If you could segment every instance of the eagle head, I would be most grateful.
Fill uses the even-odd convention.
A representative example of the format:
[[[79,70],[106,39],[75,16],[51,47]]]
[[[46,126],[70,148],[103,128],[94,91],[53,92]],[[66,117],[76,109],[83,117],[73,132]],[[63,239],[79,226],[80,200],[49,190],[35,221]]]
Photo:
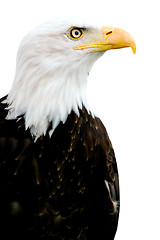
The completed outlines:
[[[83,106],[90,111],[86,95],[87,77],[94,62],[108,50],[127,47],[131,47],[134,53],[136,52],[136,46],[132,37],[125,31],[119,28],[102,26],[93,26],[81,20],[70,19],[58,19],[47,22],[39,26],[25,36],[20,45],[18,51],[15,78],[7,99],[9,113],[6,119],[15,119],[19,116],[23,115],[25,120],[25,127],[30,129],[31,133],[36,139],[42,135],[46,135],[49,124],[51,123],[52,127],[50,131],[50,137],[60,122],[65,123],[68,115],[73,111],[78,115]]]

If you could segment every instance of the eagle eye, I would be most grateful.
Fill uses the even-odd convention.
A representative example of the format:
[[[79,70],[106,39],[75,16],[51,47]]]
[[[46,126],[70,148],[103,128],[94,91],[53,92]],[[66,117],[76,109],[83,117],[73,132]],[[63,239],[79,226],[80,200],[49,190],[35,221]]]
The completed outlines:
[[[80,28],[73,27],[75,28],[71,28],[69,32],[69,37],[72,39],[76,40],[80,39],[83,35],[83,30]]]

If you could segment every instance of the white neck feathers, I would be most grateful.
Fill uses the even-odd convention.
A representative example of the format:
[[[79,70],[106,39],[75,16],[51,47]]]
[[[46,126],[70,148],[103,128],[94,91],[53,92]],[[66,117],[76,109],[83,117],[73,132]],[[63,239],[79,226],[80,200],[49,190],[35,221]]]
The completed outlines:
[[[82,109],[83,104],[88,111],[89,109],[87,102],[86,94],[87,80],[87,73],[79,66],[76,72],[69,63],[67,68],[63,69],[63,67],[54,71],[52,68],[53,75],[47,76],[49,74],[35,74],[34,77],[32,75],[32,81],[28,82],[26,78],[26,72],[24,75],[24,82],[18,82],[13,85],[8,97],[7,101],[10,105],[8,109],[9,109],[8,119],[13,119],[20,115],[24,114],[25,120],[26,129],[30,128],[32,134],[38,138],[42,135],[45,135],[49,125],[52,121],[52,129],[50,133],[51,135],[61,120],[64,124],[68,116],[72,110],[78,115],[80,111],[77,109]]]

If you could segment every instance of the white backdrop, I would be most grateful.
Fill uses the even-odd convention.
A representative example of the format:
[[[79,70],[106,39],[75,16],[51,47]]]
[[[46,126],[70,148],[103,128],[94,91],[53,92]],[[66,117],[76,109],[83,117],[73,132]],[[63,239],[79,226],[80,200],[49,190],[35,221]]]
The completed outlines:
[[[46,20],[61,16],[78,16],[91,21],[99,22],[105,25],[120,27],[126,30],[132,35],[136,42],[137,46],[137,54],[133,55],[131,49],[127,49],[108,51],[94,66],[89,76],[88,93],[90,101],[105,124],[115,150],[119,169],[121,194],[121,210],[118,230],[115,240],[138,240],[147,239],[160,240],[160,186],[160,116],[159,112],[160,98],[159,90],[160,88],[160,73],[159,69],[160,45],[160,31],[159,0],[136,0],[132,1],[128,0],[111,0],[113,1],[101,0],[90,1],[82,0],[77,1],[69,0],[65,1],[57,0],[6,0],[0,3],[0,96],[7,94],[10,88],[14,77],[16,57],[18,46],[23,36],[35,27]]]

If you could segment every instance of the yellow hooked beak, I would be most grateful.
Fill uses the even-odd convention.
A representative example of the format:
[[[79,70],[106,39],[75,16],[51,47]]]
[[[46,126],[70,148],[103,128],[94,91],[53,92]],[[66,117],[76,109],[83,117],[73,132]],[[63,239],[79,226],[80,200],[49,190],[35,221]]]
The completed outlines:
[[[88,49],[90,48],[93,50],[90,52],[106,51],[106,50],[123,48],[130,47],[132,48],[134,55],[136,52],[136,45],[133,39],[130,34],[123,30],[119,28],[109,27],[103,27],[99,35],[99,32],[95,32],[97,33],[92,35],[94,36],[89,38],[90,39],[89,42],[79,46],[77,46],[73,49],[78,50]]]

